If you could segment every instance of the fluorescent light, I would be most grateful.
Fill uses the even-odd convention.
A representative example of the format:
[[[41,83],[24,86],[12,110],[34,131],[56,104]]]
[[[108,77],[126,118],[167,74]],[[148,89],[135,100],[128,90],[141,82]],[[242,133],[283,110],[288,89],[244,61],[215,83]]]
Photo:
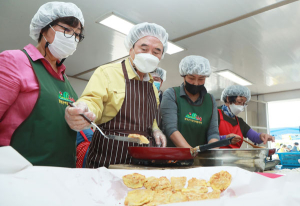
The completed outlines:
[[[108,27],[118,31],[122,33],[127,35],[132,27],[135,25],[113,14],[101,21],[99,23],[104,25]]]
[[[222,76],[234,82],[243,86],[252,85],[252,83],[251,83],[245,79],[228,70],[223,70],[225,71],[215,72],[218,74],[221,76]]]
[[[96,21],[99,23],[104,25],[121,33],[127,35],[132,27],[134,26],[134,24],[115,15],[116,14],[111,14],[106,18],[100,21]],[[184,50],[184,49],[174,44],[175,43],[168,42],[168,50],[165,52],[171,55],[180,52]]]
[[[167,53],[171,55],[175,53],[177,53],[183,51],[184,49],[174,44],[175,43],[168,42],[168,48],[166,52]]]

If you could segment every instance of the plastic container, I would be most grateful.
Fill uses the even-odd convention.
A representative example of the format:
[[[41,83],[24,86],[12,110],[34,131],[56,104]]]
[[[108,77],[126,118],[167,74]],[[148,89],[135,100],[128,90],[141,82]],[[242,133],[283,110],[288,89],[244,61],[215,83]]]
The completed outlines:
[[[281,170],[282,166],[283,165],[275,165],[275,169],[277,170]]]
[[[284,168],[291,169],[300,167],[300,152],[288,152],[284,153],[277,153],[281,162],[282,168],[283,170]]]

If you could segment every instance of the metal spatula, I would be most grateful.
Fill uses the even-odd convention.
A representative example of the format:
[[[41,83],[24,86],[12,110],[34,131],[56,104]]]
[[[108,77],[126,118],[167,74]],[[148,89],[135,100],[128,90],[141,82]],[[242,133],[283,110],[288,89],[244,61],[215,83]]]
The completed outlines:
[[[116,140],[132,142],[140,144],[140,140],[136,138],[131,138],[119,136],[111,135],[105,135],[102,130],[98,127],[96,123],[93,122],[87,117],[83,114],[80,114],[84,119],[95,127],[104,137],[108,139],[112,139]],[[74,104],[69,102],[70,103],[68,103],[70,107],[77,107]]]

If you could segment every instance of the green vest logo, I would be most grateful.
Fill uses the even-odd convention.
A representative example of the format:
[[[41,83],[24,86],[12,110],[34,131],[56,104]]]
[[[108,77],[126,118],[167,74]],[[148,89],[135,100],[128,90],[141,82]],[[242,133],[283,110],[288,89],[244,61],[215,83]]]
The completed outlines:
[[[64,105],[68,105],[68,102],[75,102],[74,98],[70,97],[69,93],[67,92],[63,92],[63,94],[60,90],[59,92],[58,99],[59,99],[59,103]]]
[[[185,119],[186,121],[190,121],[195,123],[202,124],[202,117],[199,117],[196,113],[192,113],[190,111],[185,117]]]

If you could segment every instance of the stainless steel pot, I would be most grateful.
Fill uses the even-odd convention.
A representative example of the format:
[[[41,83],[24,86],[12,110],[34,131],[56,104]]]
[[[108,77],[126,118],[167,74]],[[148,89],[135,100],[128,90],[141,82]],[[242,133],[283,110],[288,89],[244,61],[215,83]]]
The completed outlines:
[[[251,149],[214,149],[208,150],[198,154],[194,159],[194,166],[236,166],[245,169],[249,171],[259,172],[263,172],[265,168],[266,157],[268,156],[270,149],[264,148],[255,148]]]

